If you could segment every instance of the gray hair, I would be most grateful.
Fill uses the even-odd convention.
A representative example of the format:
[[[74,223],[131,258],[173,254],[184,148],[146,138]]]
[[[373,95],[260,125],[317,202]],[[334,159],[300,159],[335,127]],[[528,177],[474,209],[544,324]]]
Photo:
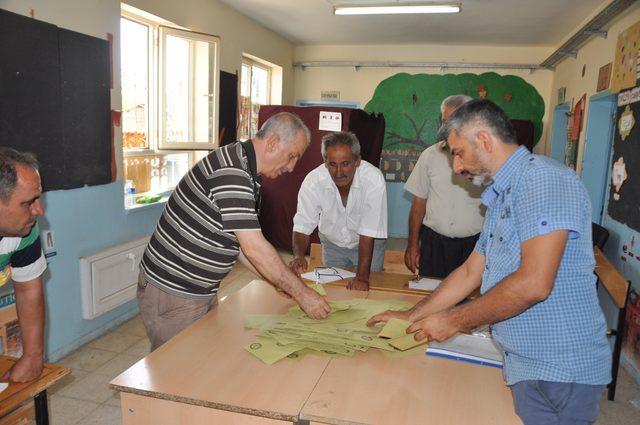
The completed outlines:
[[[478,131],[482,129],[486,130],[503,143],[513,144],[517,144],[517,136],[511,120],[501,108],[491,101],[486,99],[475,99],[456,109],[443,126],[437,135],[447,141],[449,134],[454,131],[459,134],[464,134],[466,138],[472,142],[475,142],[475,137]],[[473,130],[473,134],[469,133]]]
[[[257,132],[255,137],[259,139],[265,139],[274,134],[278,134],[281,140],[285,145],[293,142],[300,131],[304,132],[307,141],[307,145],[309,145],[311,140],[310,131],[301,119],[297,115],[287,112],[281,112],[272,116],[264,122],[262,126]]]
[[[30,153],[21,152],[9,147],[0,147],[0,200],[5,201],[10,197],[17,183],[17,176],[16,165],[19,164],[32,167],[36,172],[38,169],[38,163],[34,155]]]
[[[458,109],[459,107],[472,100],[472,97],[462,94],[454,95],[449,96],[442,101],[440,108],[441,113],[443,113],[446,107],[452,108],[454,110]]]
[[[360,144],[355,134],[348,132],[335,132],[326,135],[322,138],[321,149],[321,153],[324,161],[327,162],[327,156],[326,152],[328,148],[339,144],[347,146],[350,148],[354,160],[359,160],[361,156],[361,151]]]

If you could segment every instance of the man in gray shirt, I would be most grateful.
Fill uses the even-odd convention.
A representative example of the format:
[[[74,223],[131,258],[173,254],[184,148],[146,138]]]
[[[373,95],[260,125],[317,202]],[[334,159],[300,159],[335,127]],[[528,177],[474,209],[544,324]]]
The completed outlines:
[[[424,150],[405,185],[405,189],[414,195],[410,212],[408,245],[405,254],[405,264],[414,274],[418,268],[421,276],[444,277],[464,262],[473,250],[484,222],[484,210],[480,198],[483,188],[473,184],[467,179],[454,173],[452,168],[451,157],[445,144],[438,142]],[[460,95],[446,97],[441,105],[443,124],[458,107],[472,99],[468,96]]]

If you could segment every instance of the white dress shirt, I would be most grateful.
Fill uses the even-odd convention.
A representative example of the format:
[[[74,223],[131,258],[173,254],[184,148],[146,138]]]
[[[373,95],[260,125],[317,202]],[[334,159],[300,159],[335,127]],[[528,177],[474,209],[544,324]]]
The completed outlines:
[[[381,170],[362,159],[360,164],[356,171],[351,185],[346,208],[343,204],[337,187],[331,178],[326,166],[322,164],[308,174],[302,183],[298,196],[297,211],[293,220],[294,224],[293,231],[310,235],[316,227],[329,241],[338,246],[351,249],[358,246],[360,235],[381,239],[387,238],[387,210],[386,185]]]
[[[440,142],[424,150],[420,156],[405,185],[405,189],[419,198],[427,199],[426,213],[422,223],[441,235],[453,238],[459,238],[468,237],[481,232],[484,220],[485,209],[481,202],[481,195],[484,188],[475,185],[465,177],[455,174],[452,168],[452,159],[448,150]]]

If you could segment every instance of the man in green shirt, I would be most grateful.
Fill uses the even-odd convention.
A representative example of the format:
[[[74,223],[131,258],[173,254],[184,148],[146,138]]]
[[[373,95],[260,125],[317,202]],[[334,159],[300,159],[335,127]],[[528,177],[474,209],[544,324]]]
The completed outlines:
[[[37,161],[31,154],[22,153],[8,147],[0,147],[0,287],[13,280],[15,291],[17,312],[23,340],[23,355],[10,370],[5,373],[1,379],[16,382],[27,382],[40,376],[43,366],[43,341],[45,317],[42,273],[46,268],[46,262],[41,248],[37,220],[44,212],[40,199],[42,191]]]

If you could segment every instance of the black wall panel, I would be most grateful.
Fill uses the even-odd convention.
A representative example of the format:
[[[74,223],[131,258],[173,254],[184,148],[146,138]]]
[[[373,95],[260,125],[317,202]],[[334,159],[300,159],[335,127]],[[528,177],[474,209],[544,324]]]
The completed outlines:
[[[111,181],[110,103],[108,43],[104,40],[61,29],[53,25],[0,9],[0,145],[34,153],[41,164],[40,171],[44,190],[68,189],[88,185],[103,184]]]

